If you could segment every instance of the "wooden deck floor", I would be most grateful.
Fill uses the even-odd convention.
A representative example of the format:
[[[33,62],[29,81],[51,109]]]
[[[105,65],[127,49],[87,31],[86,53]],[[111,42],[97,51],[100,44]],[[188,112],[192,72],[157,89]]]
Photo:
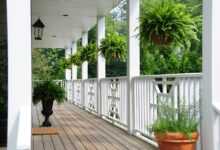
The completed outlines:
[[[113,126],[105,121],[73,105],[67,104],[61,105],[54,105],[54,113],[51,118],[51,121],[54,127],[59,127],[59,135],[55,135],[49,136],[50,135],[40,136],[32,136],[32,150],[155,150],[146,143],[134,137],[129,135],[124,131],[118,128]],[[40,106],[36,106],[38,107],[33,107],[32,118],[32,126],[34,127],[39,126],[40,122],[42,122],[43,118],[40,112]]]

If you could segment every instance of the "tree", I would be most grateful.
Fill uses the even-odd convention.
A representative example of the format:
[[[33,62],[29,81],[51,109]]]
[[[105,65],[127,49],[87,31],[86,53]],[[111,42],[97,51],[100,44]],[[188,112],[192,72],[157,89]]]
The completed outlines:
[[[65,68],[61,67],[61,61],[63,57],[64,59],[64,50],[62,49],[33,49],[32,54],[32,65],[33,79],[36,80],[49,80],[64,79],[64,69]]]

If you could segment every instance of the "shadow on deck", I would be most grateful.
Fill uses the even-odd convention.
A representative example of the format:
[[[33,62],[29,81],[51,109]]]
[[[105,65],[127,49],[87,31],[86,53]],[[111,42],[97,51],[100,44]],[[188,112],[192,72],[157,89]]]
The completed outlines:
[[[61,105],[54,105],[54,113],[50,119],[54,127],[59,128],[59,135],[32,136],[32,150],[152,150],[156,149],[146,143],[128,134],[124,131],[118,128],[113,126],[105,121],[73,105],[69,104],[65,104]],[[32,126],[34,127],[38,126],[42,122],[43,118],[40,112],[40,105],[33,107],[32,118]]]

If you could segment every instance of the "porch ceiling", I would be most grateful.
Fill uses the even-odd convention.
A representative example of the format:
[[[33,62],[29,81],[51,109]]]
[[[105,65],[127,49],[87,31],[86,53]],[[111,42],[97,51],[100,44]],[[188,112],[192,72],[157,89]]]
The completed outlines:
[[[40,17],[45,25],[43,40],[39,41],[34,40],[32,32],[32,48],[63,48],[72,42],[71,41],[79,39],[84,31],[88,31],[90,29],[96,24],[97,16],[105,15],[105,14],[109,13],[112,8],[118,4],[120,0],[32,0],[32,24]],[[65,17],[64,14],[68,14],[70,16]]]

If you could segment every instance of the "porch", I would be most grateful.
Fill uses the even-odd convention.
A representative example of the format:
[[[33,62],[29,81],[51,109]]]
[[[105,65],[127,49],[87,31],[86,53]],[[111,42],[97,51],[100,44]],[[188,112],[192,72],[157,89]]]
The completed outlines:
[[[157,98],[172,100],[176,105],[179,99],[184,98],[189,105],[194,105],[201,102],[201,139],[198,143],[197,149],[208,150],[218,150],[220,143],[219,132],[220,128],[219,85],[220,82],[219,77],[220,73],[219,68],[219,35],[220,31],[219,27],[220,23],[218,18],[220,2],[217,0],[204,0],[203,53],[203,74],[164,75],[154,76],[140,76],[140,41],[137,37],[139,24],[140,4],[140,0],[128,0],[128,56],[127,60],[128,66],[127,77],[106,78],[105,59],[101,54],[98,55],[97,62],[97,79],[88,79],[88,62],[84,62],[82,66],[82,80],[77,80],[77,71],[75,65],[70,69],[66,69],[66,82],[60,81],[62,85],[66,87],[68,103],[55,107],[54,115],[51,119],[53,124],[61,129],[59,136],[33,136],[31,145],[31,101],[32,97],[31,60],[31,48],[49,48],[47,47],[65,48],[67,59],[77,51],[77,40],[82,37],[82,46],[88,45],[88,30],[97,23],[97,46],[99,47],[101,42],[105,37],[105,15],[120,2],[117,0],[101,0],[91,1],[87,0],[61,1],[38,1],[34,0],[32,4],[35,7],[31,10],[31,0],[16,1],[12,0],[7,0],[8,38],[8,88],[8,150],[44,149],[48,150],[53,149],[61,150],[82,149],[154,149],[144,142],[132,136],[133,135],[148,141],[148,143],[154,144],[154,138],[148,127],[154,122],[157,117]],[[47,23],[47,28],[44,41],[31,41],[31,17],[35,22],[38,16]],[[42,119],[40,115],[40,107],[33,108],[33,126],[37,126]],[[105,121],[112,123],[111,125]]]
[[[154,148],[145,142],[138,139],[124,131],[112,125],[96,116],[91,114],[84,111],[78,107],[69,103],[66,103],[61,105],[55,105],[54,109],[54,113],[51,117],[51,121],[54,127],[57,127],[59,134],[57,135],[32,136],[32,150],[82,150],[86,149],[91,150],[95,149],[100,150],[145,150],[154,150]],[[32,108],[32,127],[39,126],[42,121],[42,116],[40,112],[41,108],[41,105],[38,105]]]

